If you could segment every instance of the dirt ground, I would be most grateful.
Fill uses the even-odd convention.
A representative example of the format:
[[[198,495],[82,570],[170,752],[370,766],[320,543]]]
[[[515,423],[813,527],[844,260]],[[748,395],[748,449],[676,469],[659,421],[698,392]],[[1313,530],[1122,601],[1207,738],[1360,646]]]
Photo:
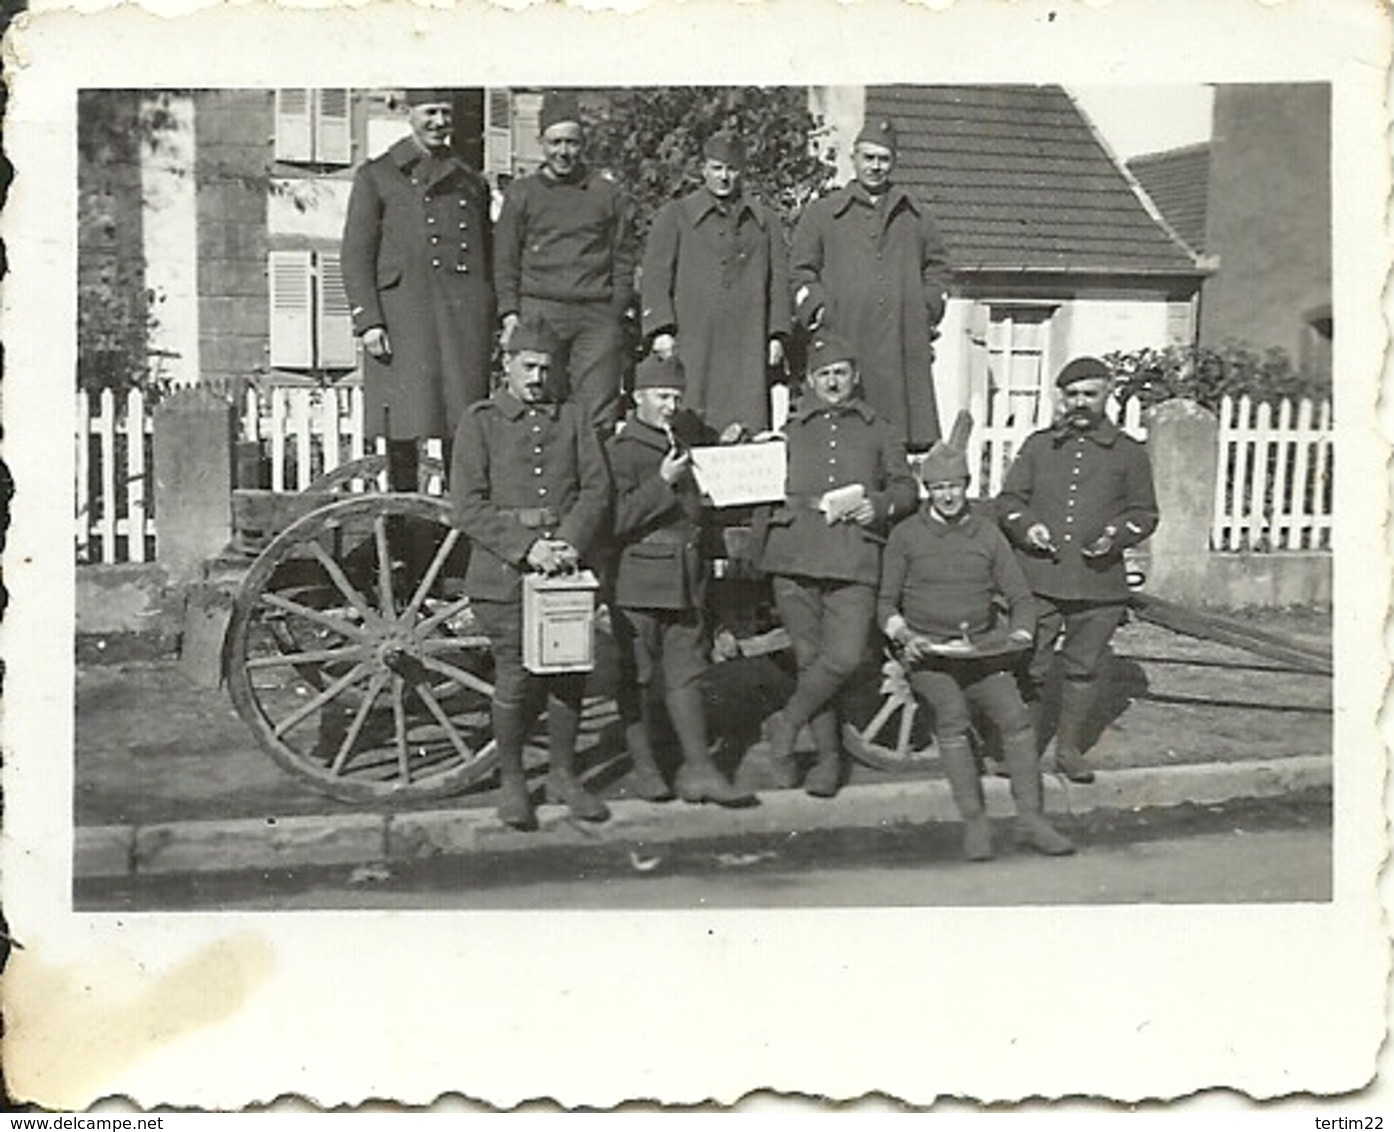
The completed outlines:
[[[330,800],[278,767],[258,748],[224,690],[196,688],[173,661],[79,667],[76,685],[77,729],[75,819],[81,825],[353,811],[356,807]],[[1332,679],[1227,646],[1182,636],[1135,620],[1118,631],[1094,722],[1097,739],[1090,758],[1102,768],[1263,759],[1331,752]],[[763,719],[780,706],[791,685],[787,656],[735,660],[714,667],[707,688],[710,715],[728,768],[753,789],[768,787],[760,730]],[[605,654],[588,696],[580,747],[594,784],[610,796],[623,795],[627,770],[613,703],[614,657]],[[1330,647],[1330,619],[1326,613],[1299,611],[1246,613],[1245,623],[1308,645]],[[851,781],[885,780],[888,772],[854,764]],[[485,783],[459,799],[462,806],[490,802]]]

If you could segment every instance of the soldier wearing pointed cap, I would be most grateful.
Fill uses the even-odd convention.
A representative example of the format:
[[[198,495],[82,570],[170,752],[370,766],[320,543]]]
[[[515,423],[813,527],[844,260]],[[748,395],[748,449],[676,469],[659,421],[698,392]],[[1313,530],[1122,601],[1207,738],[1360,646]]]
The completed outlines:
[[[747,805],[755,799],[726,781],[711,759],[701,679],[707,668],[710,640],[704,609],[709,570],[699,551],[703,516],[700,495],[691,470],[691,453],[674,435],[686,381],[681,361],[651,354],[636,367],[633,412],[607,446],[614,482],[614,536],[620,547],[611,619],[621,654],[620,710],[634,773],[633,785],[638,795],[656,801],[674,796],[655,759],[651,743],[654,706],[650,691],[661,669],[662,697],[682,754],[675,788],[684,801]]]
[[[778,614],[792,640],[798,671],[796,688],[770,728],[770,760],[776,783],[788,787],[797,779],[792,750],[800,727],[809,723],[818,757],[803,783],[808,794],[829,798],[839,791],[843,754],[835,699],[862,663],[872,626],[885,532],[891,525],[914,511],[918,499],[903,440],[858,394],[856,353],[847,341],[828,335],[814,338],[808,356],[808,386],[786,424],[788,450],[785,503],[769,517],[760,568],[771,574]]]
[[[1083,755],[1084,729],[1095,698],[1099,669],[1112,635],[1122,620],[1129,592],[1122,552],[1149,537],[1160,519],[1146,448],[1109,421],[1104,412],[1112,384],[1110,370],[1097,358],[1084,357],[1068,362],[1056,379],[1062,410],[1055,425],[1032,434],[1021,447],[1005,480],[999,503],[1002,527],[1015,547],[1037,601],[1037,629],[1027,688],[1028,704],[1039,727],[1042,694],[1060,642],[1059,657],[1063,675],[1056,739],[1056,765],[1071,781],[1088,782],[1095,776]]]
[[[535,811],[523,776],[523,739],[546,695],[549,737],[548,794],[584,821],[604,821],[609,813],[603,801],[586,790],[575,774],[574,755],[585,674],[534,675],[522,663],[522,576],[528,571],[552,574],[574,570],[598,541],[608,512],[610,479],[598,438],[578,406],[553,400],[548,376],[558,341],[546,323],[530,316],[517,325],[508,345],[504,383],[490,398],[475,404],[462,418],[454,448],[451,492],[454,523],[473,543],[464,585],[475,617],[489,638],[496,668],[492,720],[501,773],[499,818],[515,828],[536,829]]]
[[[888,638],[898,646],[912,690],[932,708],[941,762],[964,826],[963,851],[967,860],[989,860],[994,853],[977,766],[969,742],[970,706],[984,713],[999,733],[1018,811],[1020,838],[1045,855],[1072,853],[1073,845],[1044,820],[1039,762],[1033,729],[1014,676],[1015,660],[1031,644],[1034,619],[1032,595],[1012,550],[990,516],[979,514],[968,502],[969,469],[964,449],[971,420],[963,413],[949,442],[937,442],[919,467],[927,498],[917,514],[895,527],[887,541],[878,593],[877,618]]]
[[[407,468],[398,487],[415,491],[416,441],[427,436],[449,441],[465,408],[488,394],[495,322],[488,186],[451,148],[453,92],[436,88],[407,91],[411,134],[358,169],[351,191],[342,240],[342,271],[354,327],[364,346],[365,430],[369,437],[386,436],[392,467]]]
[[[915,451],[925,451],[941,434],[932,376],[933,342],[944,311],[947,276],[946,249],[924,204],[892,181],[897,149],[896,131],[888,118],[869,119],[856,138],[852,153],[855,181],[806,207],[795,231],[790,262],[797,320],[812,332],[825,326],[849,337],[857,353],[866,401]]]
[[[676,353],[682,359],[687,379],[685,404],[719,432],[736,423],[752,434],[771,424],[767,372],[783,365],[786,338],[793,327],[787,256],[779,218],[757,200],[742,191],[741,178],[745,163],[744,145],[736,134],[722,129],[708,138],[703,148],[702,187],[664,206],[657,214],[645,250],[642,274],[642,330],[660,358]]]
[[[583,408],[596,427],[611,427],[618,418],[623,346],[623,320],[632,301],[637,254],[631,201],[614,183],[584,162],[585,138],[578,101],[572,93],[549,91],[544,96],[540,119],[544,164],[536,173],[514,180],[507,188],[497,227],[495,281],[505,343],[520,318],[531,314],[545,319],[557,333],[561,351],[555,361],[569,383],[569,398]]]

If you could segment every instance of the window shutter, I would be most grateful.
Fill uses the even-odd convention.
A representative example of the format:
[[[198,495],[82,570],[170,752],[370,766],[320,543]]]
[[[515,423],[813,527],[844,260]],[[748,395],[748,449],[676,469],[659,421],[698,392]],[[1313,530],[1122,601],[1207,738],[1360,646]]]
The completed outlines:
[[[324,369],[353,369],[357,363],[356,345],[353,334],[349,303],[343,285],[340,260],[338,253],[320,253],[318,259],[319,270],[317,276],[318,294],[316,307],[318,315],[317,338],[319,346],[319,366]]]
[[[280,161],[301,162],[313,160],[313,140],[311,116],[310,90],[302,88],[276,90],[275,115],[275,158]]]
[[[507,88],[490,88],[486,93],[485,174],[512,174],[512,131],[511,94]]]
[[[273,251],[268,253],[268,271],[270,306],[270,363],[273,368],[308,369],[314,365],[312,326],[312,268],[311,253],[307,251]]]
[[[317,91],[317,113],[315,133],[315,160],[325,164],[348,165],[351,161],[351,128],[349,91],[345,88],[325,88]]]

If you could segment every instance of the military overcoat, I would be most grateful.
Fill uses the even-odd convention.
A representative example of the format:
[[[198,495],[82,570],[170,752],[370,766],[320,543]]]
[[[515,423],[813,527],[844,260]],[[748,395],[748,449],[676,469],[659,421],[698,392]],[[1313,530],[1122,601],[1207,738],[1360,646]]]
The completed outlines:
[[[760,567],[770,573],[876,585],[880,576],[881,552],[889,526],[915,511],[919,494],[909,470],[905,445],[893,429],[858,398],[838,407],[828,406],[809,393],[804,395],[786,425],[788,452],[785,504],[769,515]],[[848,521],[829,524],[817,504],[826,491],[861,483],[876,512],[876,521],[870,528]]]
[[[807,205],[794,232],[790,269],[797,317],[809,329],[821,310],[820,328],[848,337],[856,352],[865,400],[908,444],[922,449],[940,437],[937,403],[932,380],[933,340],[944,309],[948,273],[946,251],[938,231],[926,208],[902,187],[891,186],[878,203],[855,182]]]
[[[570,543],[584,556],[593,548],[609,511],[610,478],[598,438],[574,403],[524,404],[500,387],[491,398],[473,405],[462,417],[453,451],[451,490],[453,522],[473,543],[464,589],[471,598],[492,601],[519,601],[526,555],[537,538],[554,537]]]
[[[410,137],[359,168],[351,190],[342,243],[342,272],[356,333],[385,326],[393,353],[385,363],[364,354],[365,432],[397,439],[451,436],[466,407],[488,395],[496,316],[493,286],[489,191],[484,179],[455,155],[431,156]]]
[[[770,427],[767,367],[769,338],[787,336],[793,327],[787,252],[779,218],[759,202],[743,194],[723,203],[704,187],[664,206],[654,221],[644,254],[641,289],[643,334],[650,339],[659,333],[674,333],[686,376],[685,404],[718,431],[737,421],[753,432]]]

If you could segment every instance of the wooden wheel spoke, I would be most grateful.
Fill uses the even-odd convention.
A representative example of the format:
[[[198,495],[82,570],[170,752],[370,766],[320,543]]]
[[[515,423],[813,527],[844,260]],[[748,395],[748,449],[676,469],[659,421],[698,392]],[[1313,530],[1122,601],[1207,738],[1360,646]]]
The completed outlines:
[[[888,695],[884,702],[873,718],[861,733],[863,740],[869,742],[879,733],[896,709],[898,705],[897,698]]]
[[[362,658],[363,653],[362,646],[350,645],[337,648],[331,648],[273,655],[248,659],[245,666],[249,669],[259,669],[280,666],[293,666],[305,664],[319,664],[337,661]]]
[[[409,620],[416,615],[449,556],[460,537],[460,531],[451,527],[411,598],[404,615],[404,620]]]
[[[418,634],[427,634],[451,618],[465,611],[470,605],[469,597],[463,597],[434,613],[419,623],[415,628]]]
[[[360,614],[366,620],[372,620],[375,612],[368,601],[353,585],[338,563],[317,541],[312,539],[307,543],[311,550],[341,593]]]
[[[345,621],[343,619],[286,598],[274,592],[264,592],[260,595],[262,601],[273,607],[321,625],[350,640],[365,641],[369,638],[367,631],[361,627]]]
[[[453,652],[474,649],[486,649],[490,646],[488,637],[481,634],[468,636],[433,638],[420,642],[419,647],[424,651],[430,653]]]
[[[278,739],[315,711],[336,698],[367,671],[367,662],[360,662],[349,671],[274,726],[273,733]]]
[[[912,699],[904,703],[899,726],[896,750],[901,757],[905,757],[909,751],[912,734],[912,729],[918,704]]]
[[[416,693],[439,724],[463,761],[470,762],[474,756],[461,737],[436,697],[427,686],[419,684],[415,688]]]
[[[395,741],[399,771],[403,784],[410,784],[411,776],[405,707],[405,680],[400,676],[394,675],[392,679],[392,704],[394,720]]]
[[[378,584],[380,599],[380,609],[386,617],[395,618],[395,604],[392,592],[392,563],[387,532],[387,517],[379,514],[374,521],[374,536],[378,569]]]
[[[330,773],[336,776],[342,775],[352,751],[369,713],[386,683],[389,676],[384,672],[379,672],[372,679],[362,701],[357,709],[333,762],[330,768]]]
[[[423,666],[432,671],[445,676],[460,686],[471,689],[492,700],[495,691],[492,686],[482,679],[456,666],[434,657],[424,656],[419,659]]]

